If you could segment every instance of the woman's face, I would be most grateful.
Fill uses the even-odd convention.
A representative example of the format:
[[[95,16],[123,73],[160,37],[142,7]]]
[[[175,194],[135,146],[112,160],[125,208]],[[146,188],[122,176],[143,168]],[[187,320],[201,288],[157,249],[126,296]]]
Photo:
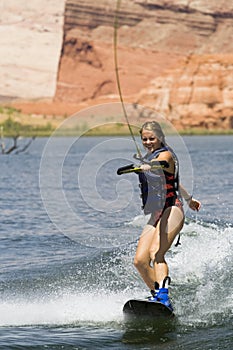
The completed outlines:
[[[157,149],[161,147],[161,142],[156,136],[154,132],[149,130],[143,129],[142,130],[141,137],[143,146],[150,152],[152,153],[153,152]]]

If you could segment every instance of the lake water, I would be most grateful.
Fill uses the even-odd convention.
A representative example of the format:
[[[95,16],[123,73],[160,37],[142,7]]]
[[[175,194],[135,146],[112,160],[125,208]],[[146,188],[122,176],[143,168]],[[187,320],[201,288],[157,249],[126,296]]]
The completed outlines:
[[[131,297],[143,297],[148,295],[148,291],[132,265],[138,237],[145,222],[140,207],[139,191],[135,174],[120,176],[116,174],[117,168],[136,161],[131,157],[135,151],[130,139],[109,137],[36,139],[26,153],[1,155],[0,217],[0,349],[107,349],[220,350],[233,348],[232,308],[233,304],[233,246],[232,183],[233,163],[233,136],[185,136],[182,141],[170,140],[180,159],[182,181],[202,203],[202,210],[197,214],[186,209],[186,222],[182,231],[181,246],[172,248],[167,257],[172,283],[170,291],[177,319],[172,323],[161,326],[156,323],[126,323],[122,311],[123,304]]]

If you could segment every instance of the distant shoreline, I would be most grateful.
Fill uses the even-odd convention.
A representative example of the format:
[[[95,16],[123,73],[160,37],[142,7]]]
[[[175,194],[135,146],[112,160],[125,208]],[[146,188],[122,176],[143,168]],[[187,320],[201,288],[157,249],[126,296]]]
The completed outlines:
[[[127,124],[119,123],[105,122],[100,126],[93,127],[88,125],[88,121],[84,122],[80,119],[80,124],[73,127],[66,127],[59,128],[63,122],[67,119],[67,116],[58,116],[54,115],[52,116],[36,114],[25,114],[18,110],[12,107],[0,107],[0,119],[1,137],[13,137],[17,135],[25,137],[48,137],[53,134],[57,136],[78,136],[82,135],[89,136],[126,136],[130,134]],[[233,135],[233,129],[215,129],[191,128],[183,130],[177,130],[178,133],[183,136],[202,135]],[[138,129],[134,128],[134,134],[139,136]]]

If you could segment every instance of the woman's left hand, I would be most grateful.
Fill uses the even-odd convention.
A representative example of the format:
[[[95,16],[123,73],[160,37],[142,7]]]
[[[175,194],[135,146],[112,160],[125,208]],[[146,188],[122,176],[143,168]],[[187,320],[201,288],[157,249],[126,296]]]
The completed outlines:
[[[201,202],[200,202],[197,200],[193,198],[192,198],[188,201],[188,205],[192,210],[197,211],[199,211],[201,207]]]

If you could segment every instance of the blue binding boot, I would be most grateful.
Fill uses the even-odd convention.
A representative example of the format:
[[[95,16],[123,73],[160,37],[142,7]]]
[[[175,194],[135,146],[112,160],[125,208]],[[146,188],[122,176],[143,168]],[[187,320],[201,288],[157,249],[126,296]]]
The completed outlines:
[[[161,302],[163,304],[168,307],[172,312],[173,310],[173,308],[170,301],[168,293],[168,286],[170,285],[171,279],[172,278],[168,277],[169,276],[165,277],[162,283],[162,288],[159,288],[159,290],[157,294],[157,301]]]
[[[162,287],[160,288],[159,289],[159,285],[156,281],[155,284],[155,290],[150,292],[153,293],[149,300],[153,302],[159,302],[163,304],[168,307],[172,312],[173,310],[173,308],[170,301],[168,293],[168,285],[170,285],[170,281],[171,281],[170,277],[166,276],[162,283]]]
[[[173,310],[173,308],[170,301],[168,294],[168,288],[160,288],[158,293],[157,296],[157,301],[163,304],[168,307],[172,312]]]

